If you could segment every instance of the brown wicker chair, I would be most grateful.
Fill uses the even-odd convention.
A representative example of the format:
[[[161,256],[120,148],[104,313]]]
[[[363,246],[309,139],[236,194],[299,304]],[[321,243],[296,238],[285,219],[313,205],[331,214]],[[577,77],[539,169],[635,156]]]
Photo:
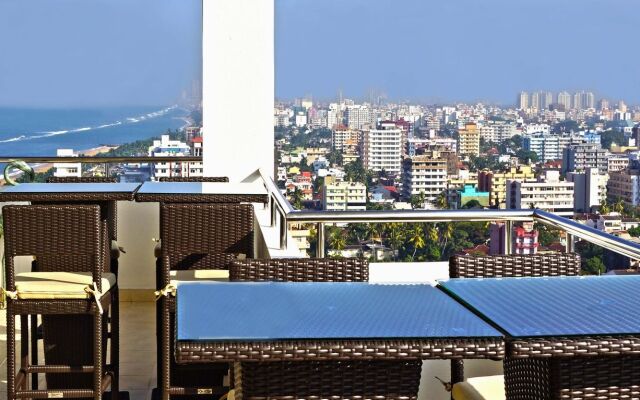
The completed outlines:
[[[478,257],[462,255],[451,256],[449,267],[449,278],[482,278],[505,277],[531,277],[554,276],[575,276],[580,274],[581,260],[579,255],[575,253],[550,253],[548,254],[522,255],[505,255],[483,256]],[[464,367],[463,360],[451,360],[451,380],[453,384],[464,382]],[[505,362],[505,373],[507,375],[509,362]]]
[[[161,182],[223,182],[221,183],[229,182],[229,177],[162,177],[158,180]]]
[[[99,205],[13,205],[3,207],[5,238],[7,297],[7,329],[8,399],[60,397],[97,398],[111,385],[112,398],[118,398],[119,331],[117,280],[113,274],[105,273],[107,252],[105,248],[106,224],[101,220]],[[28,316],[43,315],[45,350],[45,365],[29,365]],[[15,275],[14,260],[16,256],[35,256],[38,261],[38,272]],[[15,344],[15,316],[20,316],[22,336],[20,368],[16,375]],[[28,379],[36,373],[46,373],[47,390],[27,390]],[[106,364],[107,333],[108,327],[106,315],[111,310],[110,363]],[[56,289],[60,282],[75,282],[70,285]],[[31,353],[38,352],[32,346]],[[92,286],[95,294],[90,296]]]
[[[237,399],[315,399],[326,398],[359,399],[371,398],[382,399],[417,399],[422,364],[420,360],[398,361],[377,360],[375,361],[335,361],[297,362],[293,361],[275,362],[238,362],[234,364],[234,383]],[[369,277],[368,262],[363,259],[348,258],[342,259],[274,259],[233,261],[230,266],[230,281],[334,282],[367,282]]]
[[[229,263],[241,254],[253,258],[254,248],[254,231],[253,206],[249,204],[193,203],[165,203],[161,205],[160,228],[161,244],[157,272],[157,288],[161,290],[171,284],[172,271],[207,270],[228,270]],[[157,316],[158,356],[158,383],[160,391],[171,396],[176,395],[202,398],[202,394],[218,399],[217,395],[222,389],[224,376],[228,373],[229,365],[225,363],[198,365],[177,365],[173,356],[175,336],[175,298],[169,295],[160,297]],[[161,395],[155,390],[154,398]]]

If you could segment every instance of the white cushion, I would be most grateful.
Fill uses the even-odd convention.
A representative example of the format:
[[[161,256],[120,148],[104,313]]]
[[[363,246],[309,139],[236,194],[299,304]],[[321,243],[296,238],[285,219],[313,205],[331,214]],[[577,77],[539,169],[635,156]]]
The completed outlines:
[[[229,270],[220,270],[204,269],[202,270],[170,270],[170,284],[174,286],[180,281],[184,282],[203,281],[229,281]]]
[[[84,289],[93,286],[92,273],[88,272],[25,272],[16,275],[16,290],[18,299],[86,299],[93,296]],[[102,278],[102,293],[105,293],[116,284],[116,276],[112,273],[103,273]]]
[[[506,398],[504,382],[504,375],[496,375],[494,376],[489,376],[469,378],[463,382],[454,384],[452,390],[452,398],[456,400],[505,400]]]

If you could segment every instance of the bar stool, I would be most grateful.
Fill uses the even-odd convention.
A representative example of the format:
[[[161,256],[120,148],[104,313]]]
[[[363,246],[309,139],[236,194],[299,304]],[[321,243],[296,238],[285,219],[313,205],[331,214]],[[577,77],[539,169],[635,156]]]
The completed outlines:
[[[298,362],[294,361],[272,362],[236,362],[233,369],[235,397],[242,400],[275,399],[325,399],[329,398],[352,399],[416,399],[418,394],[422,364],[422,360],[397,361],[376,360],[372,361],[332,361]],[[292,258],[290,259],[258,259],[232,262],[230,266],[230,281],[328,282],[367,282],[369,278],[369,263],[364,259],[354,258],[332,259],[314,259]]]
[[[204,203],[163,203],[160,207],[160,240],[157,274],[157,293],[159,300],[157,311],[158,368],[158,390],[154,390],[154,398],[168,399],[176,395],[192,398],[206,396],[217,399],[223,391],[223,378],[228,372],[230,366],[226,363],[187,366],[176,364],[173,355],[175,339],[175,286],[177,280],[221,279],[228,280],[228,264],[239,257],[254,257],[254,231],[253,208],[251,204]]]
[[[106,225],[101,221],[99,205],[11,205],[3,207],[5,232],[7,319],[7,330],[8,398],[53,398],[68,397],[102,399],[102,394],[111,385],[111,399],[117,399],[119,395],[118,379],[119,349],[118,288],[115,274],[105,272],[107,251],[105,247]],[[29,365],[28,315],[43,315],[45,347],[50,349],[45,355],[45,365]],[[37,272],[15,273],[14,260],[16,256],[35,256],[39,263]],[[30,374],[47,373],[47,390],[26,390]],[[15,316],[20,316],[21,328],[21,356],[20,369],[16,374],[15,345]],[[110,364],[105,363],[106,356],[108,324],[105,317],[111,309]],[[78,346],[78,339],[93,335],[91,347]],[[85,317],[83,323],[70,325],[65,322]],[[66,353],[60,349],[73,349]]]
[[[501,255],[477,257],[469,256],[452,256],[449,265],[449,272],[450,278],[467,278],[520,277],[563,276],[579,276],[581,264],[580,256],[575,253],[551,253],[549,254],[523,255]],[[464,380],[464,365],[463,360],[451,360],[452,399],[458,400],[477,399],[487,399],[498,400],[505,398],[504,389],[504,375],[499,375],[473,378]]]

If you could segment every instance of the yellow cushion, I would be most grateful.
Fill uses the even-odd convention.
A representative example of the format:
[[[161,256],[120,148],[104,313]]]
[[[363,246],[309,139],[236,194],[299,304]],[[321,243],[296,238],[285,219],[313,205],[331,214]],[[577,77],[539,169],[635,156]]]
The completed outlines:
[[[452,398],[456,400],[505,400],[506,398],[503,375],[496,375],[494,376],[489,376],[470,378],[460,383],[454,384],[452,390]]]
[[[91,272],[25,272],[16,275],[16,285],[17,297],[20,299],[85,299],[93,296],[86,292],[85,288],[93,285]],[[102,293],[106,293],[110,288],[116,284],[116,278],[114,274],[110,273],[103,273],[102,280]]]
[[[190,282],[195,281],[229,281],[229,270],[217,270],[205,269],[203,270],[170,270],[170,284],[174,286],[180,281],[186,281]]]

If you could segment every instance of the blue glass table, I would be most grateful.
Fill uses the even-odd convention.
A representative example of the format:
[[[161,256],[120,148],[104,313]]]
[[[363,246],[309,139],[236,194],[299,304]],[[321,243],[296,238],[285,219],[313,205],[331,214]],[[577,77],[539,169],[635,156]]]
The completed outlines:
[[[177,337],[176,358],[178,363],[193,363],[217,361],[231,361],[363,359],[491,358],[500,359],[504,350],[502,334],[436,288],[426,285],[379,285],[364,283],[303,283],[257,282],[253,283],[185,282],[178,285],[177,308]]]
[[[505,365],[505,378],[508,398],[520,399],[529,398],[601,398],[605,399],[634,398],[640,396],[640,296],[640,276],[586,277],[452,279],[438,283],[443,290],[505,333],[507,342]]]
[[[143,202],[178,202],[223,203],[236,203],[240,202],[253,203],[268,203],[268,193],[264,185],[257,183],[202,182],[145,182],[136,193],[136,201]]]

